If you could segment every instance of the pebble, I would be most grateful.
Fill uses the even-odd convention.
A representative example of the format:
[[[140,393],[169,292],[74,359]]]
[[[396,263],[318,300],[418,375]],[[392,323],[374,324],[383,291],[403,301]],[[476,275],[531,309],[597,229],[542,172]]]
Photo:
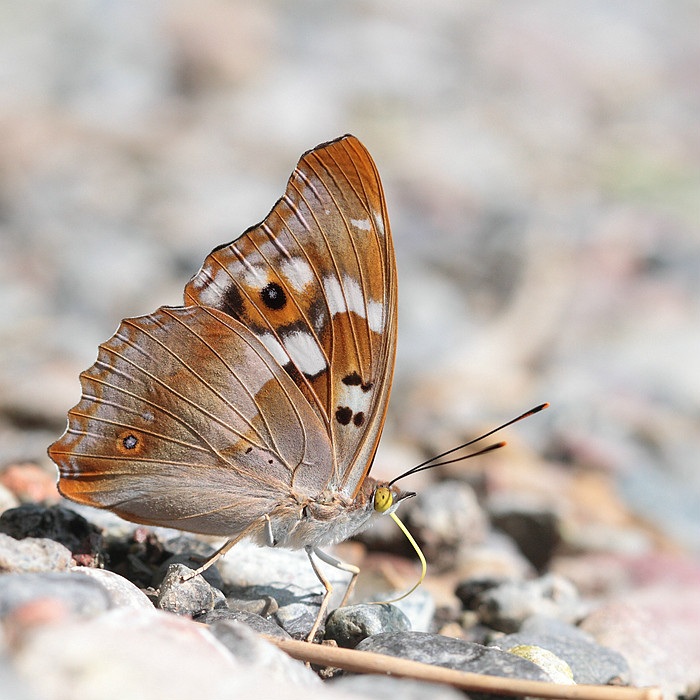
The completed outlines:
[[[527,581],[508,581],[486,589],[478,595],[473,604],[482,622],[494,629],[508,633],[516,632],[527,618],[533,615],[542,614],[568,622],[575,622],[581,619],[587,610],[587,606],[582,602],[575,587],[567,580],[555,574],[547,574],[540,578]]]
[[[546,649],[536,646],[522,644],[506,649],[507,652],[516,655],[533,662],[543,670],[549,677],[552,682],[565,685],[575,685],[571,668],[565,661]]]
[[[57,599],[71,612],[81,617],[91,617],[112,608],[112,601],[108,592],[99,582],[81,574],[70,572],[37,572],[35,573],[25,573],[7,574],[0,576],[0,618],[25,604],[44,598]]]
[[[219,632],[225,633],[229,623],[240,623],[244,624],[256,632],[263,635],[285,639],[290,639],[291,637],[284,629],[274,622],[256,614],[238,610],[230,610],[222,608],[217,608],[195,618],[196,621],[211,625],[212,633],[219,637]]]
[[[359,642],[368,637],[376,634],[406,631],[411,629],[410,622],[404,613],[396,606],[389,604],[372,605],[364,604],[359,604],[336,609],[326,618],[324,639],[335,641],[340,647],[355,648]]]
[[[625,591],[590,613],[581,623],[581,628],[595,638],[596,642],[619,652],[629,663],[631,684],[636,686],[659,685],[666,698],[695,696],[700,690],[700,655],[698,651],[698,631],[700,627],[700,581],[697,577],[692,581],[660,581],[636,590]]]
[[[0,515],[0,531],[19,540],[29,537],[50,539],[61,543],[73,553],[74,557],[78,555],[99,556],[102,550],[102,538],[100,530],[74,511],[60,505],[46,506],[35,504],[27,504],[7,510]]]
[[[525,557],[511,538],[504,534],[496,531],[491,531],[483,542],[472,547],[458,550],[455,566],[455,571],[458,578],[462,580],[467,579],[497,578],[504,579],[512,578],[516,579],[523,578],[534,574],[534,569],[529,560]]]
[[[201,566],[202,562],[198,554],[174,554],[163,561],[154,574],[151,581],[151,585],[155,588],[159,587],[166,576],[171,565],[182,565],[194,571]],[[224,584],[223,579],[217,567],[214,563],[206,569],[201,575],[213,588],[224,589]]]
[[[545,570],[562,539],[559,533],[559,516],[546,504],[539,504],[526,497],[518,497],[509,492],[490,497],[488,506],[492,524],[513,539],[519,549],[539,572]]]
[[[290,680],[279,681],[274,669],[264,667],[264,660],[269,659],[271,654],[247,643],[245,660],[239,659],[204,627],[185,618],[154,610],[148,611],[123,608],[111,611],[90,620],[72,620],[60,626],[47,625],[31,630],[13,653],[13,665],[21,679],[33,693],[33,697],[66,698],[73,700],[93,700],[97,698],[136,698],[180,700],[203,697],[213,700],[229,700],[234,697],[273,697],[282,700],[314,700],[323,697],[312,683],[299,684]],[[44,659],[38,674],[36,663]]]
[[[243,664],[251,671],[257,671],[265,679],[265,683],[271,680],[275,682],[314,686],[321,687],[321,679],[301,661],[292,658],[272,644],[262,639],[256,632],[260,632],[242,621],[228,620],[215,623],[211,629],[212,635],[230,651],[239,663]]]
[[[29,537],[21,540],[17,540],[6,534],[0,533],[0,573],[11,573],[68,570],[75,564],[71,553],[65,546],[51,539]]]
[[[193,570],[181,564],[173,564],[169,568],[159,588],[156,603],[158,608],[181,615],[196,616],[219,607],[226,607],[226,601],[222,591],[214,588],[200,575],[188,578],[193,572]]]
[[[553,629],[549,633],[541,616],[540,622],[528,629],[525,624],[519,633],[506,635],[495,640],[489,645],[505,650],[518,646],[528,646],[541,648],[555,655],[565,661],[571,669],[574,681],[579,684],[628,684],[630,677],[629,665],[620,653],[596,643],[590,636],[573,626],[569,626],[563,631],[563,623],[556,621]]]
[[[421,546],[427,559],[435,566],[442,568],[453,567],[457,550],[466,549],[485,540],[488,529],[487,517],[478,502],[472,487],[461,481],[449,479],[428,486],[420,491],[417,496],[406,503],[403,518],[408,529]]]
[[[114,607],[126,607],[146,609],[153,609],[153,605],[150,599],[136,586],[125,578],[109,570],[75,566],[70,570],[74,573],[90,577],[101,584],[109,594],[111,602]]]
[[[278,610],[271,617],[292,636],[305,638],[315,621],[323,597],[324,587],[315,575],[304,551],[258,547],[248,542],[240,542],[220,561],[219,566],[227,595],[234,598],[257,599],[271,598],[277,601]],[[334,588],[329,605],[329,610],[341,602],[350,579],[349,574],[321,562],[317,563]]]
[[[369,651],[459,670],[505,677],[514,677],[533,680],[550,680],[541,669],[531,662],[506,652],[465,641],[440,635],[420,632],[399,632],[375,635],[364,640],[357,645],[358,650]]]

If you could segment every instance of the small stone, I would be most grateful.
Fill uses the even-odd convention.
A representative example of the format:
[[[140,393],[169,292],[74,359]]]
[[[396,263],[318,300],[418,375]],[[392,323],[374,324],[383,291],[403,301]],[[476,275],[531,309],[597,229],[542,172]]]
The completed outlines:
[[[0,484],[10,492],[21,502],[37,502],[57,501],[60,497],[56,484],[55,472],[51,473],[34,463],[29,462],[8,465],[0,475]]]
[[[227,648],[238,662],[246,666],[250,670],[257,669],[264,674],[265,683],[271,680],[277,682],[320,687],[321,682],[318,676],[310,669],[305,666],[303,662],[293,659],[269,642],[263,639],[247,625],[240,622],[230,620],[217,622],[211,629],[212,634]]]
[[[410,629],[417,631],[427,632],[434,628],[433,625],[436,609],[435,600],[430,592],[426,588],[420,587],[405,598],[391,602],[390,604],[398,609],[408,618],[410,625]],[[396,596],[396,592],[392,593],[387,593],[376,596],[379,601],[385,599],[390,600]]]
[[[183,565],[191,570],[195,570],[200,567],[203,563],[198,554],[174,554],[166,559],[158,568],[152,579],[151,585],[155,588],[159,587],[166,575],[171,565]],[[211,565],[200,575],[213,587],[221,590],[224,586],[222,577],[216,565]]]
[[[506,650],[509,653],[516,655],[533,662],[546,672],[552,682],[567,685],[575,685],[571,669],[567,663],[548,650],[536,646],[522,645],[517,645]]]
[[[71,552],[64,546],[53,540],[45,538],[28,538],[17,540],[10,536],[0,533],[0,573],[11,573],[68,570],[74,563]]]
[[[153,604],[145,594],[137,587],[132,583],[123,577],[109,570],[86,567],[80,567],[76,566],[71,569],[74,573],[91,577],[98,582],[106,589],[109,594],[113,607],[124,607],[139,608],[153,610]]]
[[[477,499],[473,489],[465,482],[454,480],[446,480],[431,485],[420,491],[417,496],[406,503],[403,517],[408,529],[420,544],[428,560],[442,568],[453,565],[457,550],[468,548],[483,541],[487,531],[487,518]]]
[[[326,620],[324,638],[336,641],[340,647],[355,648],[360,641],[372,635],[383,633],[406,631],[411,629],[409,620],[400,609],[390,604],[371,605],[367,604],[360,604],[339,608],[332,611]]]
[[[196,616],[220,606],[225,606],[225,599],[221,591],[215,589],[200,575],[188,578],[194,571],[181,564],[173,564],[169,569],[159,588],[157,602],[157,608],[181,615]]]
[[[524,499],[514,499],[509,493],[508,500],[490,499],[489,508],[492,523],[495,527],[509,535],[516,543],[522,552],[538,571],[544,570],[554,554],[561,539],[559,532],[559,519],[556,513],[549,507],[528,501]]]
[[[364,640],[357,645],[357,649],[413,660],[458,670],[504,677],[515,677],[524,679],[549,681],[548,675],[533,663],[512,654],[466,641],[423,632],[400,632],[375,635]]]
[[[70,572],[37,572],[0,575],[0,617],[3,617],[20,606],[42,598],[56,599],[65,605],[68,610],[82,617],[91,617],[109,609],[112,605],[109,594],[101,584],[85,576]]]
[[[284,629],[272,621],[255,614],[237,610],[230,610],[221,608],[210,611],[196,618],[196,621],[211,625],[212,629],[212,633],[218,636],[218,630],[226,628],[227,623],[232,622],[245,624],[256,632],[263,635],[285,639],[290,639],[291,637]]]
[[[279,606],[276,600],[270,596],[255,597],[248,599],[238,596],[227,596],[227,605],[230,610],[235,611],[242,611],[255,614],[264,617],[268,617],[278,612]]]
[[[574,681],[579,684],[624,684],[629,682],[629,667],[623,656],[617,652],[594,642],[590,636],[574,627],[552,619],[552,627],[548,629],[541,615],[537,624],[525,624],[519,633],[506,635],[495,640],[490,646],[508,650],[516,646],[530,646],[544,649],[565,661],[571,669]]]
[[[7,510],[19,506],[19,501],[12,491],[7,488],[0,482],[0,514]]]
[[[461,580],[475,579],[523,579],[535,573],[532,565],[519,549],[513,540],[505,534],[495,531],[490,531],[482,543],[466,548],[458,550],[454,569]]]
[[[73,511],[60,505],[56,505],[48,507],[35,504],[27,504],[8,510],[0,515],[0,532],[21,540],[28,537],[53,539],[66,547],[75,555],[97,556],[102,552],[102,537],[99,529],[90,524],[87,520]]]
[[[574,586],[568,580],[553,574],[548,574],[540,578],[529,581],[508,581],[484,591],[478,598],[476,609],[483,623],[503,632],[510,633],[517,631],[525,619],[536,614],[546,615],[568,622],[575,622],[583,617],[587,609],[580,599]]]

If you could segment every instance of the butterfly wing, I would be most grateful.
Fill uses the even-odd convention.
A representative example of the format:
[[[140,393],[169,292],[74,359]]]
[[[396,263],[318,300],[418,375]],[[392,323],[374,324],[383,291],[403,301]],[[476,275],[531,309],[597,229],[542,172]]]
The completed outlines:
[[[364,146],[351,135],[320,146],[302,156],[287,185],[285,193],[262,222],[231,243],[215,248],[185,290],[185,304],[213,307],[242,322],[264,344],[295,383],[326,428],[335,458],[335,467],[326,484],[332,490],[354,497],[368,472],[381,435],[390,389],[395,357],[397,289],[395,259],[382,187],[376,167]]]
[[[291,492],[303,497],[318,494],[333,468],[331,446],[324,426],[294,383],[263,344],[239,322],[214,309],[199,307],[162,308],[148,316],[124,320],[115,335],[100,347],[96,364],[81,374],[82,399],[69,413],[68,431],[48,451],[60,470],[59,488],[68,498],[88,505],[110,509],[130,520],[216,535],[234,536],[262,515],[269,513]]]

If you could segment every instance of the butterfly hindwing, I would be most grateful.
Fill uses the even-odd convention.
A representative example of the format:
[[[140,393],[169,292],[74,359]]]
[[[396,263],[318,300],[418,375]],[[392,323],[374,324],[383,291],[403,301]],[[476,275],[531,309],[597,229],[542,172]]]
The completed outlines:
[[[350,135],[311,150],[301,158],[288,183],[286,190],[265,220],[229,244],[215,249],[185,289],[185,303],[213,307],[240,321],[258,337],[288,374],[325,426],[332,445],[337,470],[330,486],[352,497],[368,471],[381,434],[393,371],[396,336],[396,275],[394,255],[382,187],[374,163],[362,144]]]
[[[115,335],[100,347],[97,362],[81,375],[83,398],[69,413],[68,431],[49,451],[60,470],[60,491],[75,501],[110,509],[133,521],[176,527],[201,533],[235,535],[256,519],[269,512],[290,492],[310,496],[318,495],[328,481],[334,463],[325,429],[298,389],[261,342],[241,324],[215,309],[196,307],[162,308],[148,316],[124,320]]]

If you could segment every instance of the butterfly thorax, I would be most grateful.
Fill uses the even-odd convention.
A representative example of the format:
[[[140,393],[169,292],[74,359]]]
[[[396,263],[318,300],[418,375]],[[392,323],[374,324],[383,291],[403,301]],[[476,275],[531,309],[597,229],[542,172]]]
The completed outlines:
[[[384,512],[380,512],[375,509],[375,495],[377,487],[388,486],[368,476],[353,499],[338,492],[325,491],[317,496],[303,499],[292,497],[269,514],[270,525],[256,533],[253,538],[262,545],[299,549],[307,546],[320,547],[336,544],[365,529],[372,524],[373,519],[393,511],[402,499],[414,495],[403,491],[394,486],[390,487],[395,505]],[[272,542],[268,541],[271,532]]]

